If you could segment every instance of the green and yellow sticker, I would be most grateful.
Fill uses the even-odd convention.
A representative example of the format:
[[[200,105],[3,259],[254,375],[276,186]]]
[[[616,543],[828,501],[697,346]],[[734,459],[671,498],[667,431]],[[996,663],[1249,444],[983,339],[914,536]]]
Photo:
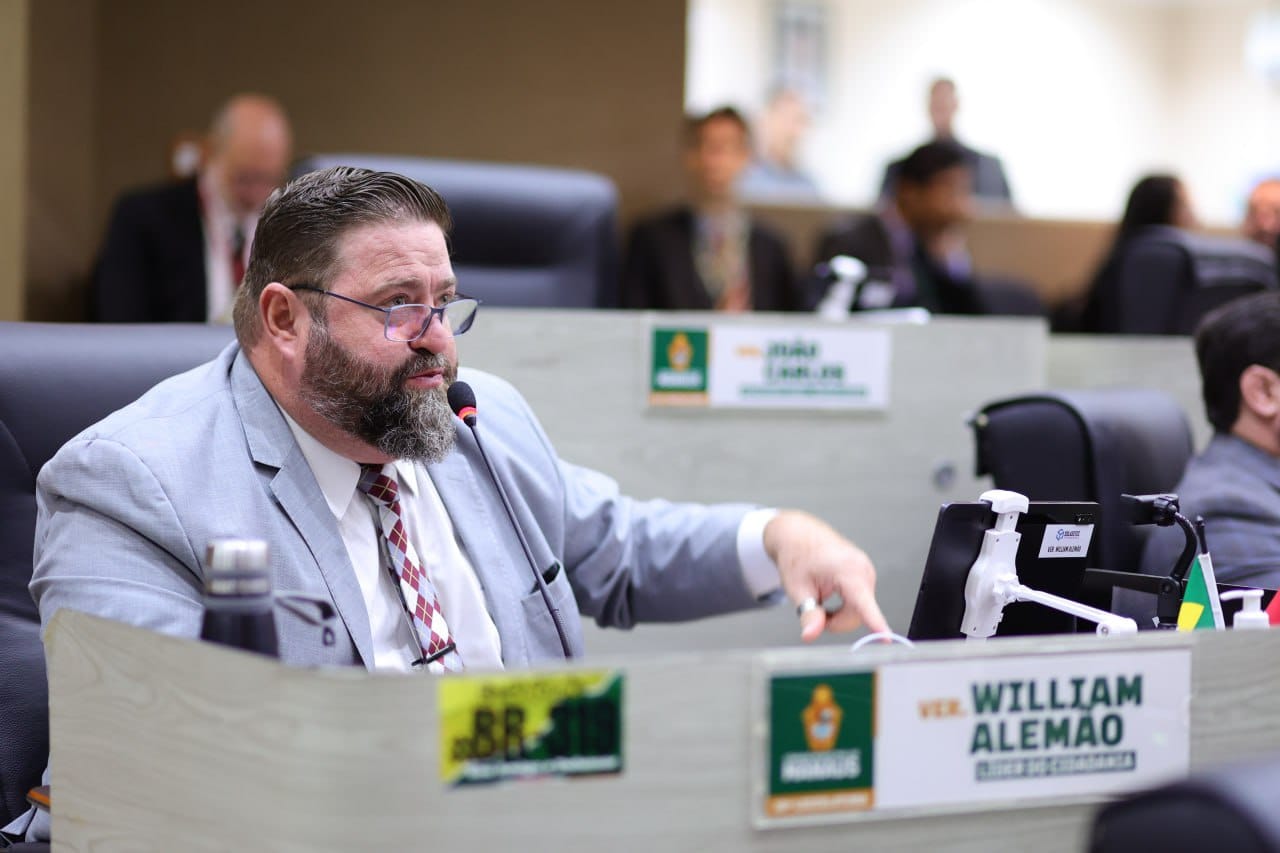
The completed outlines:
[[[569,776],[620,773],[623,768],[622,734],[623,674],[613,671],[576,671],[572,672],[464,676],[441,679],[438,694],[441,741],[440,748],[442,781],[454,786],[547,776]]]

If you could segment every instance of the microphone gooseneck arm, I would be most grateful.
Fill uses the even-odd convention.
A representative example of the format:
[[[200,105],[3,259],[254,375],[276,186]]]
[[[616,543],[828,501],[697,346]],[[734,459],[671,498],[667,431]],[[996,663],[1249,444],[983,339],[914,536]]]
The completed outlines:
[[[530,547],[521,527],[517,521],[513,507],[484,448],[475,423],[468,424],[489,474],[497,489],[500,498],[534,576],[537,587],[546,607],[552,618],[564,656],[567,660],[573,657],[558,608],[553,603],[547,583],[539,569]]]
[[[573,655],[567,637],[559,610],[552,600],[548,584],[539,568],[530,546],[518,521],[512,504],[488,456],[477,428],[476,408],[474,394],[465,382],[454,382],[450,387],[448,397],[450,405],[455,413],[470,429],[490,477],[495,486],[510,522],[516,534],[527,561],[533,573],[536,586],[552,619],[565,659],[572,659]]]

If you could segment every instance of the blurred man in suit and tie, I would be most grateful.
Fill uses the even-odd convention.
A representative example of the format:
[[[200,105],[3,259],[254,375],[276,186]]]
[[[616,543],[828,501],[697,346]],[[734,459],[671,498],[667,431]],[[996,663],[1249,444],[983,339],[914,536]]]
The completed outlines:
[[[738,182],[751,159],[750,133],[744,117],[734,108],[723,107],[688,121],[686,132],[685,163],[691,190],[690,202],[637,224],[631,235],[623,274],[621,300],[622,307],[689,310],[712,309],[725,312],[798,310],[807,308],[782,239],[751,220],[736,194]]]
[[[195,178],[149,187],[126,194],[116,203],[93,277],[93,318],[107,322],[229,322],[236,290],[243,279],[257,220],[268,195],[285,181],[292,151],[292,132],[280,103],[265,95],[243,94],[231,98],[216,114],[210,128],[205,159]]]

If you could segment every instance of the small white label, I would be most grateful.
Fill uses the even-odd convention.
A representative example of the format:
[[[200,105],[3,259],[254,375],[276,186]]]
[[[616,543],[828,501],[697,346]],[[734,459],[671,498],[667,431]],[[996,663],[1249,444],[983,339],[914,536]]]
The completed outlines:
[[[1039,558],[1082,558],[1087,555],[1093,532],[1094,525],[1047,525],[1044,534],[1039,554]]]

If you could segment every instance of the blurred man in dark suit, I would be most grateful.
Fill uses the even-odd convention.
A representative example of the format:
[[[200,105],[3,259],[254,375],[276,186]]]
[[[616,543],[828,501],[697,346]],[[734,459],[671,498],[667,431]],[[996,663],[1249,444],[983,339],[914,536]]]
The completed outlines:
[[[997,207],[1013,208],[1010,186],[999,158],[966,146],[956,138],[954,124],[959,102],[955,82],[948,78],[938,78],[930,85],[928,99],[928,114],[934,132],[933,141],[950,142],[962,151],[965,163],[970,171],[974,195],[979,202]],[[886,167],[879,195],[883,200],[892,194],[894,183],[904,161],[898,159]]]
[[[108,322],[229,322],[235,292],[242,280],[257,219],[269,194],[286,179],[292,150],[292,135],[286,114],[274,99],[256,94],[239,94],[228,101],[215,116],[209,132],[207,155],[198,174],[189,180],[149,187],[126,194],[116,204],[94,273],[92,310],[95,319]]]
[[[984,306],[973,280],[971,264],[961,228],[973,214],[972,173],[963,150],[952,142],[933,142],[919,147],[902,161],[893,192],[877,213],[865,215],[826,233],[820,241],[815,261],[819,264],[839,255],[849,255],[866,263],[871,278],[893,284],[893,307],[923,307],[934,313],[965,314],[984,313]]]
[[[806,307],[782,239],[752,221],[736,197],[736,183],[752,157],[748,127],[740,112],[725,106],[688,122],[684,163],[690,179],[691,202],[638,224],[631,234],[622,283],[622,307],[690,310],[711,309],[730,312],[796,310]]]

